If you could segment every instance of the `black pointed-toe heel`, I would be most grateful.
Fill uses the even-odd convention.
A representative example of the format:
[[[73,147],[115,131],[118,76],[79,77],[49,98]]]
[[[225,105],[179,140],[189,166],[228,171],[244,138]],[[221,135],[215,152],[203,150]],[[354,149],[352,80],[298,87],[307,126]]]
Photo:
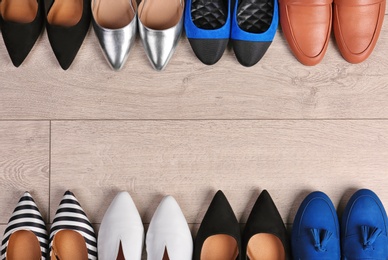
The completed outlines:
[[[45,5],[49,7],[45,11],[46,17],[46,27],[50,44],[57,59],[62,69],[66,70],[70,67],[80,48],[88,31],[91,21],[91,13],[90,0],[77,0],[73,1],[57,0],[47,0],[50,2]]]
[[[228,201],[222,191],[218,191],[215,195],[206,213],[198,231],[194,244],[194,249],[193,260],[204,260],[215,259],[232,260],[241,259],[240,249],[241,247],[241,235],[238,222]]]
[[[246,260],[247,259],[274,259],[281,260],[290,259],[290,248],[286,229],[282,219],[272,199],[267,191],[263,190],[256,202],[248,218],[242,237],[242,259]]]
[[[0,3],[0,25],[4,42],[12,62],[15,67],[19,67],[30,52],[41,33],[44,24],[43,11],[43,0],[2,0]]]

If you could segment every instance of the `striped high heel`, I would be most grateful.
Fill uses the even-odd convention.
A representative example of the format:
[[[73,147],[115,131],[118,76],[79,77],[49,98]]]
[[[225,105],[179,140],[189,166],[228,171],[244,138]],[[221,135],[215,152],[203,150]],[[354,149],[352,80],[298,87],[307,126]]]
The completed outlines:
[[[10,259],[21,259],[46,260],[47,258],[48,237],[45,223],[40,212],[31,195],[27,191],[20,199],[10,219],[4,232],[1,249],[1,260]]]
[[[50,245],[49,245],[51,260],[97,260],[97,242],[94,230],[90,222],[80,204],[72,192],[66,191],[60,203],[53,221],[50,232]]]

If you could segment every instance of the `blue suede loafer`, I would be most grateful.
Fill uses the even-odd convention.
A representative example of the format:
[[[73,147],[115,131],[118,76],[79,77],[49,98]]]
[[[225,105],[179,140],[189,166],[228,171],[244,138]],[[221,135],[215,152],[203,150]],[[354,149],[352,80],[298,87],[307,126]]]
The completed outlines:
[[[304,200],[299,208],[295,218],[292,230],[291,240],[293,259],[298,260],[340,260],[340,238],[339,223],[336,211],[329,197],[325,194],[317,191],[309,194]]]
[[[233,12],[231,30],[231,37],[235,54],[238,61],[244,66],[250,67],[256,64],[264,55],[271,44],[276,33],[278,26],[279,17],[278,12],[278,5],[277,0],[237,0]]]
[[[231,24],[230,20],[231,0],[187,0],[185,10],[185,20],[184,24],[187,37],[194,52],[198,59],[203,63],[207,65],[212,65],[219,61],[223,54],[227,46],[230,36],[230,32]]]
[[[380,200],[375,193],[370,190],[363,189],[356,192],[350,199],[346,207],[342,218],[341,227],[341,234],[342,238],[341,242],[342,250],[342,259],[347,260],[373,259],[374,260],[388,260],[387,217],[386,212]]]

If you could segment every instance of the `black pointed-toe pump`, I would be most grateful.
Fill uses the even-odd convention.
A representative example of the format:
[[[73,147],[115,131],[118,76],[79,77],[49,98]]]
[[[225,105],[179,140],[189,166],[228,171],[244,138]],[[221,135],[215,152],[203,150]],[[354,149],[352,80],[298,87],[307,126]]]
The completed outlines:
[[[231,207],[227,199],[222,191],[218,191],[215,195],[204,217],[197,234],[194,244],[194,249],[193,260],[210,260],[215,259],[232,260],[241,259],[240,249],[241,247],[241,234],[239,224]]]
[[[4,42],[12,62],[15,67],[19,67],[30,52],[41,33],[43,27],[44,21],[42,9],[43,9],[43,0],[0,0],[0,25]]]
[[[287,238],[287,231],[282,219],[271,197],[267,191],[263,190],[252,209],[247,221],[242,237],[242,259],[245,260],[249,259],[252,260],[265,260],[269,259],[278,260],[283,260],[290,259],[290,251],[289,242]]]

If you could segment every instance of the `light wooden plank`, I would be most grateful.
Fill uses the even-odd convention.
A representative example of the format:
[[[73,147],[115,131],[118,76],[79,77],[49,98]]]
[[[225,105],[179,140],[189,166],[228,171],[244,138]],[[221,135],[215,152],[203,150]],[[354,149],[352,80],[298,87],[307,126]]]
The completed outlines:
[[[244,68],[238,64],[231,49],[227,50],[220,62],[213,66],[206,66],[199,62],[194,55],[186,38],[183,38],[166,70],[162,72],[153,71],[145,55],[142,45],[138,39],[123,70],[119,72],[111,71],[104,59],[94,33],[89,33],[72,67],[67,71],[62,71],[57,63],[48,42],[46,34],[40,39],[24,63],[20,68],[14,68],[11,64],[4,45],[0,45],[0,119],[289,119],[312,118],[388,118],[388,75],[387,71],[388,65],[388,26],[385,22],[380,39],[372,56],[362,64],[354,65],[347,63],[341,56],[332,37],[326,56],[320,65],[312,67],[303,66],[292,55],[281,31],[276,36],[272,45],[260,63],[251,68]]]
[[[0,223],[6,225],[18,201],[25,191],[29,191],[34,198],[45,220],[47,220],[47,216],[49,204],[49,122],[42,121],[36,122],[14,122],[0,121],[0,210]]]
[[[104,213],[117,191],[124,190],[129,191],[139,209],[144,222],[148,223],[163,196],[170,194],[177,199],[189,223],[200,223],[217,188],[223,190],[228,198],[239,220],[244,223],[256,198],[262,189],[268,189],[286,222],[291,223],[302,199],[312,190],[322,190],[328,194],[341,211],[348,197],[358,188],[368,187],[376,191],[385,203],[388,203],[387,177],[388,161],[388,121],[358,120],[344,120],[324,121],[318,120],[276,121],[199,121],[57,121],[52,123],[52,164],[51,206],[50,213],[52,218],[64,191],[69,188],[76,194],[92,222],[99,224]]]

